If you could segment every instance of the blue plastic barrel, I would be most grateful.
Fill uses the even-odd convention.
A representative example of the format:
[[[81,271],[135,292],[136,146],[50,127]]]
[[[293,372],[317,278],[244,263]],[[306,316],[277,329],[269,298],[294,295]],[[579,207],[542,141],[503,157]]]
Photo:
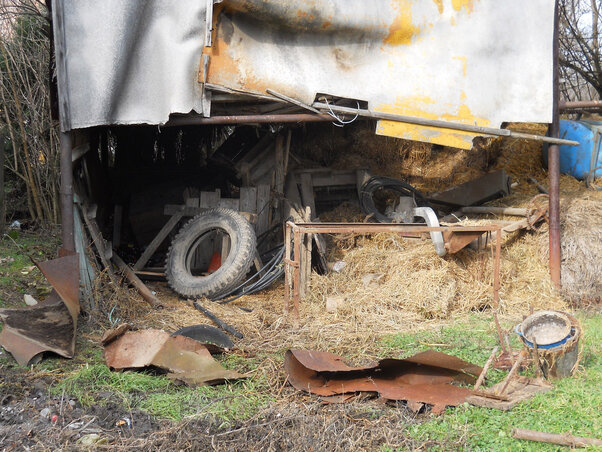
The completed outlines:
[[[585,179],[591,181],[596,178],[602,177],[602,122],[579,120],[581,121],[560,120],[560,131],[559,136],[565,139],[577,141],[581,144],[577,146],[560,145],[560,171],[564,174],[569,174],[578,179]],[[543,157],[546,167],[548,163],[547,147],[544,146]]]

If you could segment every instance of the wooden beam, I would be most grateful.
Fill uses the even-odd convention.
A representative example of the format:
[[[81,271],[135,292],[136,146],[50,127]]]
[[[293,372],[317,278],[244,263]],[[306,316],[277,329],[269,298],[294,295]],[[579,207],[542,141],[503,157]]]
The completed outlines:
[[[171,216],[167,222],[147,247],[133,267],[134,271],[138,271],[142,269],[168,235],[174,228],[183,216],[183,210],[180,211]]]
[[[309,220],[313,219],[316,215],[315,201],[314,197],[313,188],[312,175],[308,173],[301,173],[300,177],[301,195],[304,208],[305,207],[309,207],[311,212],[312,218]]]

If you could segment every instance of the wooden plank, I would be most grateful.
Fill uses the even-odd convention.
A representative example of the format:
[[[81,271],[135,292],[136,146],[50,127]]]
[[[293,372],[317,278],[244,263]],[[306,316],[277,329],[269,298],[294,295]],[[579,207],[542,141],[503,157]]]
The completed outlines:
[[[133,267],[134,271],[138,271],[142,269],[168,235],[174,228],[183,216],[183,212],[181,211],[169,217],[171,218],[167,222],[147,247],[143,253]]]
[[[259,185],[259,181],[263,179],[266,174],[272,174],[275,170],[275,148],[276,147],[272,146],[269,153],[262,155],[262,159],[258,162],[258,164],[250,167],[250,178],[251,182],[255,185]]]
[[[282,135],[278,135],[276,139],[275,146],[275,158],[274,162],[275,166],[275,183],[274,187],[277,194],[283,194],[284,192],[285,175],[284,172],[284,138]]]
[[[235,198],[221,198],[218,203],[218,207],[223,208],[230,209],[238,212],[240,209],[240,200]]]
[[[329,174],[320,173],[312,175],[312,182],[314,187],[333,186],[356,185],[356,177],[355,172],[350,171],[348,172],[340,172],[342,173],[333,172]]]
[[[113,279],[114,275],[109,261],[112,255],[112,251],[105,241],[95,220],[89,216],[84,206],[80,205],[82,216],[93,240],[93,243],[97,250],[103,266],[107,269],[109,276]]]
[[[79,209],[74,208],[74,231],[75,251],[78,253],[79,261],[80,281],[82,282],[84,298],[89,302],[91,307],[96,308],[97,304],[95,299],[92,295],[92,289],[94,285],[94,281],[96,277],[96,273],[91,263],[87,250],[88,238],[83,227],[82,221],[79,214]]]
[[[197,215],[207,210],[206,208],[193,207],[189,207],[184,205],[174,204],[167,204],[164,208],[164,215],[168,215],[171,216],[177,213],[182,212],[184,216],[188,217]]]
[[[284,151],[284,137],[281,133],[276,139],[275,148],[275,158],[274,181],[274,188],[276,193],[274,217],[273,221],[282,221],[282,218],[284,210],[284,202],[283,198],[285,179],[284,158],[285,160]],[[270,225],[274,222],[270,219]]]
[[[112,259],[115,264],[121,269],[124,275],[137,290],[146,302],[147,301],[152,307],[157,308],[162,307],[162,305],[158,298],[154,296],[148,288],[136,275],[122,259],[115,253],[113,253]]]
[[[235,168],[239,173],[240,177],[243,166],[247,166],[266,150],[273,140],[274,134],[269,132],[261,138],[244,156],[235,166]]]
[[[302,173],[300,176],[301,196],[304,207],[309,207],[311,212],[312,217],[314,217],[316,212],[315,205],[314,195],[313,190],[312,175],[309,173]]]
[[[193,207],[198,208],[200,204],[200,198],[198,197],[190,197],[185,199],[185,204],[188,207]]]
[[[242,212],[257,213],[257,187],[241,187],[240,192],[240,211]]]
[[[199,207],[204,208],[213,208],[218,207],[219,202],[220,198],[220,194],[217,190],[214,192],[201,191],[200,196],[200,202]]]
[[[285,188],[285,201],[286,209],[284,213],[285,219],[291,217],[292,217],[295,222],[303,222],[302,209],[302,202],[295,174],[289,173],[286,179]]]
[[[268,230],[269,222],[270,190],[270,186],[266,184],[262,184],[257,187],[257,218],[256,233],[259,235]]]

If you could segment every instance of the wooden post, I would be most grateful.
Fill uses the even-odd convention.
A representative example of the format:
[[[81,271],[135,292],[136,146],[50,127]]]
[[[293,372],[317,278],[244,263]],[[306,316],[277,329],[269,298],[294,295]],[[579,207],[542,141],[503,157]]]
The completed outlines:
[[[570,434],[556,434],[516,428],[511,430],[511,433],[513,438],[561,445],[571,447],[601,446],[602,446],[602,440],[594,438],[579,437],[573,436]]]

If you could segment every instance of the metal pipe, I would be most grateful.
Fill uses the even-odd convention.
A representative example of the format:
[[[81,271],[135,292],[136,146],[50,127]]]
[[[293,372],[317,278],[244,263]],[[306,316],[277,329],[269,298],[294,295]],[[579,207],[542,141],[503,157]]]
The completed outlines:
[[[486,214],[494,214],[516,216],[528,216],[528,209],[524,208],[501,207],[479,206],[461,207],[461,213]]]
[[[161,127],[175,127],[197,125],[228,124],[246,124],[269,123],[288,123],[311,122],[330,122],[334,120],[330,115],[302,114],[268,114],[266,115],[239,115],[217,116],[208,117],[194,116],[176,117],[171,119]]]
[[[583,101],[563,102],[565,101],[559,103],[559,110],[563,110],[588,109],[602,109],[602,101],[598,100],[599,101],[592,100],[588,101]]]
[[[561,248],[560,225],[560,174],[559,147],[556,145],[551,145],[548,149],[549,200],[549,262],[551,279],[554,285],[559,289],[561,285]],[[553,52],[553,121],[550,128],[550,135],[553,137],[559,137],[559,89],[558,85],[559,79],[559,21],[558,0],[556,0],[555,13]]]
[[[458,123],[454,123],[446,121],[429,119],[382,112],[375,112],[370,110],[344,107],[318,102],[313,102],[312,107],[324,110],[328,110],[341,113],[382,120],[387,120],[424,126],[463,131],[478,134],[507,137],[512,137],[573,146],[579,145],[579,142],[551,137],[516,132],[506,129],[501,129]]]
[[[71,132],[60,132],[60,194],[61,216],[62,242],[62,247],[67,250],[75,252],[74,227],[73,196],[73,181],[72,158],[72,141]]]
[[[506,347],[504,342],[501,328],[498,317],[499,303],[500,275],[501,253],[501,230],[499,227],[496,231],[495,250],[493,265],[493,313],[500,344],[504,353],[506,352]]]

